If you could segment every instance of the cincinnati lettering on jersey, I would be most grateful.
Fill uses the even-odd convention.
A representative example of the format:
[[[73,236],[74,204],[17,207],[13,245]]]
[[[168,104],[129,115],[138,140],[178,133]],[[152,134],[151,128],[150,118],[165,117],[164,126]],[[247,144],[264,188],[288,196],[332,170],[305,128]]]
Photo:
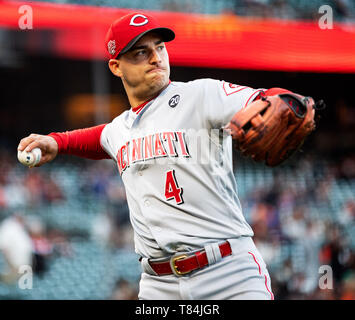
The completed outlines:
[[[179,157],[189,158],[190,156],[185,138],[185,133],[181,131],[165,131],[163,132],[150,134],[142,137],[135,138],[127,142],[119,148],[116,156],[119,172],[121,174],[132,164],[142,162],[153,159],[168,157],[174,158]]]

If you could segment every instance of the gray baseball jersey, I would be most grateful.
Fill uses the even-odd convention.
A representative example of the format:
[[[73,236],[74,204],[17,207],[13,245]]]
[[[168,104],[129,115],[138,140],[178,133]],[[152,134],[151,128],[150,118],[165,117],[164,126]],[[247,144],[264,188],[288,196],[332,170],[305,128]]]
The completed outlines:
[[[189,251],[198,249],[209,243],[242,236],[252,236],[253,232],[243,216],[232,166],[232,138],[223,128],[237,111],[247,106],[258,94],[261,90],[212,79],[201,79],[185,83],[181,82],[171,82],[166,89],[155,98],[144,104],[135,111],[131,110],[123,112],[104,128],[101,135],[101,146],[115,161],[125,186],[131,221],[134,231],[136,253],[144,257],[157,258],[169,255],[179,251]]]

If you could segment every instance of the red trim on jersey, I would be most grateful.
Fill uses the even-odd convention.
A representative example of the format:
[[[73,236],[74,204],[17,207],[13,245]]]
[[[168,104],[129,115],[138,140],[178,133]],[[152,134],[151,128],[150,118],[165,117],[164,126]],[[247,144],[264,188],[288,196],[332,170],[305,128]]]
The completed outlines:
[[[132,108],[132,111],[136,113],[138,115],[144,107],[145,106],[151,101],[159,96],[160,92],[159,94],[148,100],[144,102],[136,107]],[[167,85],[170,85],[171,81],[172,80],[169,80],[169,84]]]
[[[244,109],[248,104],[251,98],[258,92],[261,93],[259,92],[263,92],[263,90],[261,89],[256,91],[255,91],[249,98],[245,104],[243,108]],[[257,99],[260,94],[259,93],[255,99],[256,101]]]
[[[110,159],[110,157],[102,147],[100,139],[102,131],[107,124],[100,125],[88,128],[73,130],[74,131],[58,132],[53,132],[48,135],[53,137],[56,141],[58,145],[58,154],[69,154],[74,155],[85,158],[96,160],[106,159]]]
[[[146,101],[138,106],[134,108],[132,108],[132,111],[136,113],[138,115],[140,112],[144,107],[144,106],[154,99],[156,97],[152,98]]]

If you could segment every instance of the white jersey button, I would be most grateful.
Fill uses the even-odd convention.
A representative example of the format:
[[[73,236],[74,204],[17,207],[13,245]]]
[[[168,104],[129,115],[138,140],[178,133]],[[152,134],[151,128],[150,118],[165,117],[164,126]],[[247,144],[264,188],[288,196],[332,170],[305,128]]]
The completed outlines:
[[[145,206],[148,207],[150,206],[150,201],[149,200],[145,200],[144,203]]]

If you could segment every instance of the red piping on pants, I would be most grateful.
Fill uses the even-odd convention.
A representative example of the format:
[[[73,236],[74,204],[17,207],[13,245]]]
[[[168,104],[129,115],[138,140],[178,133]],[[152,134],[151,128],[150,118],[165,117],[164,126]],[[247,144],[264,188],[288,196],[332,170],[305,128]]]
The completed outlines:
[[[260,264],[258,262],[254,254],[250,252],[248,252],[253,258],[255,262],[258,266],[260,276],[261,275],[262,275]],[[264,275],[265,281],[265,286],[267,290],[270,294],[271,295],[271,299],[274,300],[274,296],[273,294],[268,287],[267,281],[267,277],[268,276]]]

